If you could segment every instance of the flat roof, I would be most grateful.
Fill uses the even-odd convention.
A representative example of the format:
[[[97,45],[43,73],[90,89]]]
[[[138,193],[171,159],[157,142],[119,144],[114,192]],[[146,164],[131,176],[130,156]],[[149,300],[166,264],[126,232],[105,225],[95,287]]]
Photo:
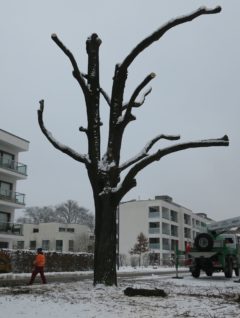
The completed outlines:
[[[29,147],[29,141],[13,134],[6,131],[2,129],[0,129],[0,144],[5,145],[10,148],[13,149],[17,150],[18,152],[27,151],[28,151]]]
[[[0,130],[1,131],[7,134],[19,139],[24,141],[28,143],[31,143],[29,141],[25,139],[11,133],[5,130],[1,129]]]

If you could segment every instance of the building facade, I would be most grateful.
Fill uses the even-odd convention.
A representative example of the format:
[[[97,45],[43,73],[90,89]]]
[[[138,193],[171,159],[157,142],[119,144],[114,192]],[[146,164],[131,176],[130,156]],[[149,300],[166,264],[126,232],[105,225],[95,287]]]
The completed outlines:
[[[15,210],[16,209],[24,208],[25,204],[25,194],[19,193],[17,191],[17,182],[20,180],[25,180],[27,177],[27,166],[19,162],[19,153],[21,152],[28,151],[29,147],[29,141],[23,139],[10,133],[0,129],[0,248],[12,248],[13,241],[18,237],[21,237],[22,233],[22,225],[13,223]]]
[[[119,207],[118,218],[118,252],[120,256],[124,256],[128,264],[131,257],[129,253],[130,250],[137,241],[137,237],[141,232],[149,239],[149,254],[152,254],[156,262],[163,263],[172,259],[177,248],[181,251],[185,251],[186,244],[188,243],[192,244],[197,233],[201,232],[206,230],[206,225],[212,221],[203,213],[199,214],[193,213],[191,210],[173,202],[172,198],[168,196],[157,196],[152,200],[137,200],[121,203]]]
[[[90,230],[89,226],[78,224],[70,224],[50,222],[51,223],[27,224],[23,224],[23,236],[15,240],[13,248],[18,249],[25,249],[36,250],[36,248],[41,247],[46,251],[69,252],[92,252],[93,248],[94,237]]]

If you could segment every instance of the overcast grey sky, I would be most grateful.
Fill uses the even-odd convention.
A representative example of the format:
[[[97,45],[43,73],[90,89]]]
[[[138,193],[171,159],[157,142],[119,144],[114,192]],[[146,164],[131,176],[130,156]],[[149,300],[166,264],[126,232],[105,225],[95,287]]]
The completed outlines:
[[[160,133],[181,135],[181,141],[186,141],[221,137],[227,133],[230,139],[230,147],[204,148],[184,151],[166,157],[145,169],[137,178],[137,186],[124,199],[147,199],[162,194],[167,194],[173,197],[174,201],[191,209],[195,212],[204,212],[214,219],[218,220],[239,215],[240,149],[239,123],[240,113],[240,80],[240,1],[174,0],[147,0],[116,1],[108,0],[95,1],[67,0],[29,0],[1,1],[0,17],[1,50],[0,67],[1,105],[0,128],[6,130],[30,141],[30,151],[21,155],[20,160],[28,165],[29,178],[18,183],[18,191],[26,194],[27,206],[55,205],[68,199],[76,200],[81,205],[93,211],[92,194],[85,167],[52,147],[41,132],[37,122],[38,101],[45,98],[45,124],[57,139],[83,153],[87,151],[85,135],[77,130],[81,126],[86,126],[85,107],[82,94],[71,73],[72,68],[67,58],[51,39],[51,34],[55,32],[76,57],[81,71],[86,72],[87,66],[87,55],[85,49],[85,40],[93,33],[97,33],[102,40],[100,51],[101,86],[110,93],[115,64],[121,61],[137,43],[170,19],[193,11],[203,5],[212,8],[218,5],[222,5],[222,13],[214,15],[204,15],[191,22],[172,29],[158,42],[154,44],[136,59],[130,69],[126,92],[126,100],[137,85],[152,71],[158,75],[151,83],[153,90],[142,107],[134,112],[137,118],[126,131],[122,153],[123,160],[131,157],[141,150],[145,143]],[[104,102],[101,109],[101,116],[104,123],[102,141],[105,146],[108,122],[108,108]]]

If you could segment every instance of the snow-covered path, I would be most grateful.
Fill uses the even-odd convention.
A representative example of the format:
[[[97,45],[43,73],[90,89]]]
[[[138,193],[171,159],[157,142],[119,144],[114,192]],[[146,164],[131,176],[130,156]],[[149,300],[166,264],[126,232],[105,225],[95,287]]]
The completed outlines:
[[[99,285],[94,288],[92,285],[92,280],[87,280],[64,284],[37,285],[12,288],[0,288],[0,307],[1,317],[14,318],[33,318],[44,317],[73,318],[79,317],[84,318],[156,318],[191,317],[226,318],[230,318],[240,317],[240,284],[235,283],[236,278],[227,279],[221,274],[216,275],[211,278],[203,275],[200,279],[194,279],[190,276],[187,276],[182,279],[172,279],[171,274],[167,277],[163,277],[153,274],[152,276],[122,280],[117,287],[106,287]],[[154,297],[128,297],[124,295],[123,291],[126,287],[147,288],[157,288],[164,289],[168,295],[166,298]]]

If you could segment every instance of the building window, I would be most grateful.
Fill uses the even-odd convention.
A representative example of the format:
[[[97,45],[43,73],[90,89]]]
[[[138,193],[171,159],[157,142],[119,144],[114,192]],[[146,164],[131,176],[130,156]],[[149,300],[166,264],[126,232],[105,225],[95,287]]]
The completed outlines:
[[[191,225],[191,216],[187,214],[184,214],[184,224],[189,225]]]
[[[178,236],[178,226],[172,225],[171,226],[171,236]]]
[[[176,252],[177,250],[178,244],[178,240],[171,240],[171,250]]]
[[[1,181],[0,182],[0,196],[7,197],[9,197],[10,199],[12,192],[12,184],[7,182]]]
[[[30,241],[30,250],[35,250],[36,248],[36,241]]]
[[[149,248],[152,249],[160,249],[160,239],[158,238],[149,238]]]
[[[59,232],[65,232],[67,230],[65,228],[59,227]]]
[[[56,240],[56,251],[62,252],[63,246],[63,241],[61,240]]]
[[[170,243],[169,239],[163,238],[162,241],[162,246],[163,250],[170,250]]]
[[[172,210],[170,211],[171,217],[171,221],[176,222],[178,222],[178,213],[176,211]]]
[[[24,249],[24,241],[17,241],[17,249]]]
[[[74,241],[73,240],[69,240],[69,251],[72,252],[74,251]]]
[[[170,219],[169,214],[169,209],[165,207],[162,207],[162,218],[170,220],[168,219]]]
[[[184,230],[184,237],[187,238],[191,239],[191,229],[185,227]]]
[[[0,152],[0,165],[6,168],[13,169],[14,169],[14,155],[12,154],[1,151]]]
[[[9,243],[7,242],[0,242],[0,249],[7,249],[9,247]]]
[[[42,249],[45,250],[49,250],[49,242],[50,244],[49,240],[42,240]]]
[[[159,206],[153,206],[149,207],[149,218],[158,217],[158,218],[160,217],[160,213]]]
[[[170,224],[164,223],[163,221],[162,226],[162,234],[169,235],[170,235]]]
[[[68,232],[74,233],[75,231],[75,229],[73,228],[68,228],[67,231]]]
[[[149,234],[159,234],[160,232],[160,223],[158,222],[149,222]]]
[[[201,221],[201,226],[202,228],[206,228],[206,223],[202,222]]]
[[[10,215],[9,213],[1,212],[0,213],[0,232],[6,232],[8,231],[9,225],[8,223],[10,222]]]
[[[38,233],[39,231],[39,229],[37,228],[33,228],[33,233]]]

